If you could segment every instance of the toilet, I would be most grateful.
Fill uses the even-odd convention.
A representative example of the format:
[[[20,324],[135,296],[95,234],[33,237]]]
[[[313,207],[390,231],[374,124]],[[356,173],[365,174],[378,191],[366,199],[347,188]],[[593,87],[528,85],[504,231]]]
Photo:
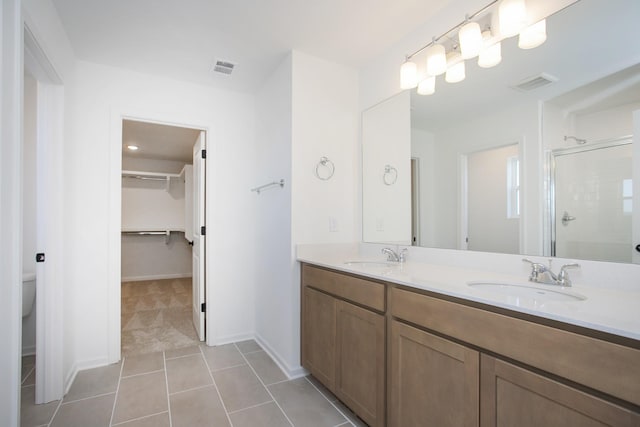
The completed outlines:
[[[33,306],[35,300],[36,288],[36,273],[23,273],[22,280],[23,289],[22,296],[22,317],[24,318],[28,316],[32,312]]]

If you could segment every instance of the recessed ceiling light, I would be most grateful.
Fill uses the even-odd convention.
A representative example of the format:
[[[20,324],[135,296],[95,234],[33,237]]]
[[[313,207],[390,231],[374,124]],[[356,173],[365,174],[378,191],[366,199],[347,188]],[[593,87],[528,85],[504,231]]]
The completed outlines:
[[[139,146],[135,145],[129,145],[125,146],[131,151],[137,151],[139,148]]]

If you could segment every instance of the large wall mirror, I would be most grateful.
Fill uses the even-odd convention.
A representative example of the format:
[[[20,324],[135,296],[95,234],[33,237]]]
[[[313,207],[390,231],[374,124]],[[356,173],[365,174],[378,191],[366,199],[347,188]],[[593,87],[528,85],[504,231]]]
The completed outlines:
[[[640,200],[640,144],[633,144],[634,134],[640,134],[640,41],[640,3],[636,0],[581,0],[547,18],[547,42],[532,50],[518,49],[516,37],[502,41],[502,63],[488,70],[478,67],[474,59],[466,61],[466,80],[451,85],[438,76],[435,94],[428,96],[406,91],[363,112],[363,215],[363,241],[403,243],[427,247],[640,263]],[[396,177],[395,185],[385,185],[385,159],[392,159]],[[398,124],[408,126],[410,138],[403,129],[396,134],[380,136]],[[406,112],[393,109],[410,109],[410,124],[402,121]],[[392,109],[390,124],[384,120]]]

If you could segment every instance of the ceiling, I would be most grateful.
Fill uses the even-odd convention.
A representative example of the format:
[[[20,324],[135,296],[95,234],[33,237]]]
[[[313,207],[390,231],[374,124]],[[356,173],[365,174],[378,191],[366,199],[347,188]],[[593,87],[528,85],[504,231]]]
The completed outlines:
[[[189,164],[192,163],[193,147],[200,133],[200,130],[150,123],[127,120],[123,120],[123,133],[122,137],[123,145],[123,156],[133,158],[137,158],[178,161]],[[131,144],[135,145],[140,148],[134,152],[129,150],[125,147]]]
[[[312,1],[290,0],[107,0],[53,0],[77,57],[83,60],[237,91],[254,92],[291,50],[295,49],[331,61],[355,67],[361,67],[436,13],[452,0],[334,0]],[[216,59],[237,63],[232,76],[213,74],[212,67]]]

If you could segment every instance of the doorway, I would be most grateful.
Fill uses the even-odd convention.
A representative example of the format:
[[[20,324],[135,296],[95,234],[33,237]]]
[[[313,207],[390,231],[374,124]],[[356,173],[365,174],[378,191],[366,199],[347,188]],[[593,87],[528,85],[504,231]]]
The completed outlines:
[[[206,235],[205,212],[206,135],[204,130],[123,118],[122,122],[121,253],[120,301],[121,327],[121,356],[175,349],[193,345],[205,340],[205,290],[204,240]]]
[[[462,165],[463,196],[462,225],[462,248],[476,251],[518,254],[520,250],[520,212],[521,198],[519,148],[518,144],[511,145],[474,152],[463,156]]]

